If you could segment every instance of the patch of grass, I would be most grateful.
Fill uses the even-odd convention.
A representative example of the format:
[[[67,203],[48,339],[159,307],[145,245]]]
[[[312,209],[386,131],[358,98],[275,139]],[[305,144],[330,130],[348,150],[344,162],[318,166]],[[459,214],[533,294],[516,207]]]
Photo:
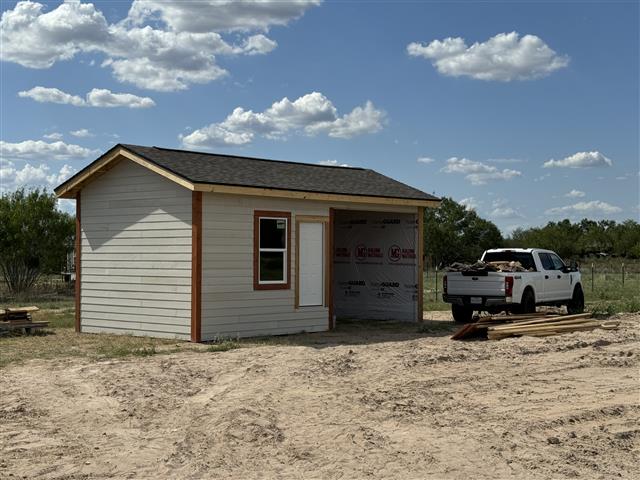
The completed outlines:
[[[206,348],[205,352],[223,352],[235,349],[241,348],[241,344],[237,341],[225,340],[210,345]]]
[[[97,354],[102,357],[109,358],[117,358],[129,356],[145,357],[154,355],[158,353],[155,345],[144,346],[140,347],[138,345],[118,342],[112,344],[100,346],[97,350]]]
[[[587,310],[592,312],[596,315],[609,316],[618,313],[627,313],[640,312],[640,274],[626,272],[624,284],[622,281],[622,277],[621,273],[598,273],[596,266],[593,276],[590,268],[583,269],[582,276]]]
[[[78,334],[73,329],[57,327],[35,335],[0,337],[0,368],[11,364],[20,363],[35,359],[59,359],[71,357],[78,357],[96,360],[111,358],[144,357],[159,354],[165,354],[185,350],[190,352],[203,347],[199,345],[168,339],[161,339],[146,337],[137,337],[129,335],[87,334]]]

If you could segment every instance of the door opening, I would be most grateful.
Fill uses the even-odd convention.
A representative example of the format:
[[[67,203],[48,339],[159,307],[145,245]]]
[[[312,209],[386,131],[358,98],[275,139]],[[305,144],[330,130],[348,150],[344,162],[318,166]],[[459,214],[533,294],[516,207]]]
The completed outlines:
[[[321,306],[324,304],[325,292],[325,236],[324,231],[325,227],[323,222],[301,222],[298,226],[298,269],[297,273],[298,285],[298,306]]]

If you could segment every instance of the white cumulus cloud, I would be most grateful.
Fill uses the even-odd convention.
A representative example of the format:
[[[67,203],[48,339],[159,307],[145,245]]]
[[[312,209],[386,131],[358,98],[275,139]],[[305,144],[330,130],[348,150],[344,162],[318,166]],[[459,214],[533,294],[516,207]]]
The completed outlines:
[[[318,162],[318,164],[326,166],[351,167],[349,166],[351,165],[344,163],[340,163],[336,160],[334,159],[330,159],[328,160],[323,160]]]
[[[84,128],[73,131],[68,132],[73,136],[81,138],[85,138],[93,136],[93,135],[88,129]]]
[[[475,79],[491,81],[505,81],[534,79],[544,77],[555,71],[568,65],[569,57],[565,55],[559,55],[541,39],[534,35],[521,36],[516,32],[498,34],[484,42],[477,42],[468,47],[463,38],[458,37],[435,40],[427,44],[414,42],[407,46],[408,55],[429,59],[440,74],[448,76],[467,76]]]
[[[85,98],[67,93],[59,89],[55,88],[37,86],[32,89],[18,92],[18,96],[24,98],[30,98],[41,103],[55,103],[86,107],[100,107],[104,108],[113,107],[146,108],[154,106],[155,102],[150,97],[142,97],[127,93],[114,93],[107,89],[99,89],[95,88],[86,94]]]
[[[574,189],[564,195],[565,197],[572,198],[581,198],[585,196],[586,195],[585,192],[578,190]]]
[[[585,214],[591,214],[595,213],[606,214],[611,214],[623,211],[620,207],[612,205],[603,201],[593,200],[595,201],[583,202],[579,202],[574,204],[560,207],[556,207],[546,210],[545,213],[551,215]]]
[[[417,158],[417,162],[419,163],[428,164],[435,162],[435,159],[429,157],[424,156],[422,157]]]
[[[612,160],[608,158],[598,151],[590,151],[588,152],[578,152],[572,155],[559,160],[550,159],[543,164],[544,168],[562,167],[573,168],[602,167],[609,167],[613,165]]]
[[[477,210],[480,206],[482,202],[477,200],[473,197],[462,198],[458,203],[463,206],[468,210]]]
[[[185,146],[194,147],[236,146],[251,143],[257,135],[272,139],[284,137],[289,134],[301,132],[310,135],[323,133],[336,138],[351,138],[355,136],[379,131],[383,126],[386,114],[379,110],[368,100],[363,107],[357,107],[347,114],[339,116],[336,108],[330,100],[319,92],[312,92],[292,101],[285,97],[261,113],[237,107],[222,122],[214,123],[196,130],[187,135],[181,135],[180,138]]]
[[[63,134],[58,132],[54,132],[47,134],[43,135],[43,138],[50,140],[60,140],[63,138]]]
[[[86,158],[94,155],[99,152],[78,145],[57,141],[49,143],[41,140],[25,140],[25,141],[14,143],[4,141],[0,141],[0,158],[13,159],[39,159],[43,160],[50,159],[60,160]]]
[[[483,185],[492,181],[504,181],[512,179],[522,175],[521,171],[510,169],[499,169],[492,165],[488,165],[482,162],[470,160],[465,158],[451,157],[446,161],[446,165],[440,170],[446,173],[462,174],[472,185]]]
[[[490,217],[497,219],[510,219],[523,218],[523,215],[515,208],[505,199],[497,199],[492,202],[492,209],[489,214]]]
[[[298,0],[278,1],[240,2],[233,0],[203,0],[195,2],[168,2],[164,0],[134,0],[130,9],[127,20],[134,24],[142,24],[150,18],[159,18],[163,21],[174,31],[186,31],[196,33],[201,33],[211,31],[239,31],[266,30],[271,26],[286,25],[293,19],[300,18],[309,7],[320,5],[321,0]]]
[[[53,170],[46,164],[35,165],[27,163],[21,168],[17,168],[13,162],[0,158],[0,192],[12,191],[18,188],[26,188],[39,187],[48,190],[53,188],[61,183],[71,176],[77,172],[72,166],[65,164],[58,170]]]
[[[48,11],[42,3],[20,0],[14,8],[5,10],[0,21],[0,59],[16,63],[29,68],[48,68],[60,61],[70,60],[80,53],[104,55],[103,67],[111,68],[116,79],[149,89],[163,91],[183,90],[195,83],[206,83],[226,75],[226,70],[217,65],[217,56],[253,55],[270,53],[278,44],[264,34],[271,26],[284,25],[301,16],[307,9],[319,4],[319,0],[265,1],[247,1],[215,0],[192,2],[173,2],[144,0],[134,1],[126,18],[116,23],[109,23],[103,14],[92,3],[82,3],[78,0],[69,0]],[[228,42],[222,35],[234,32],[231,38],[235,43]],[[77,102],[78,97],[67,100]]]

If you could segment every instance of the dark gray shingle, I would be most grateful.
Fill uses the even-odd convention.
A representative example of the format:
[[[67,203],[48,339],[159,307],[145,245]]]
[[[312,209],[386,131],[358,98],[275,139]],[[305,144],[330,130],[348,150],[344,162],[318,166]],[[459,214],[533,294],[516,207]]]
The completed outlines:
[[[327,166],[225,155],[204,153],[124,144],[123,147],[162,167],[175,173],[194,183],[202,183],[269,188],[288,190],[341,194],[376,196],[428,200],[437,200],[437,198],[369,169]]]
[[[329,166],[208,153],[124,144],[120,144],[112,148],[122,147],[139,156],[193,183],[267,188],[296,191],[425,200],[438,200],[438,198],[385,176],[369,169],[360,168]],[[60,188],[82,172],[80,172],[55,189]]]

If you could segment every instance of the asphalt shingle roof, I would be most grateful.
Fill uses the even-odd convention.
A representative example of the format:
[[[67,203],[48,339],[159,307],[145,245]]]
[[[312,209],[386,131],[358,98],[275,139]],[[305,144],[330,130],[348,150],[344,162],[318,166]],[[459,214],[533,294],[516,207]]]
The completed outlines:
[[[124,148],[180,176],[193,183],[201,183],[265,188],[326,193],[388,197],[427,200],[438,200],[438,198],[428,194],[369,169],[320,165],[198,152],[123,144]]]

